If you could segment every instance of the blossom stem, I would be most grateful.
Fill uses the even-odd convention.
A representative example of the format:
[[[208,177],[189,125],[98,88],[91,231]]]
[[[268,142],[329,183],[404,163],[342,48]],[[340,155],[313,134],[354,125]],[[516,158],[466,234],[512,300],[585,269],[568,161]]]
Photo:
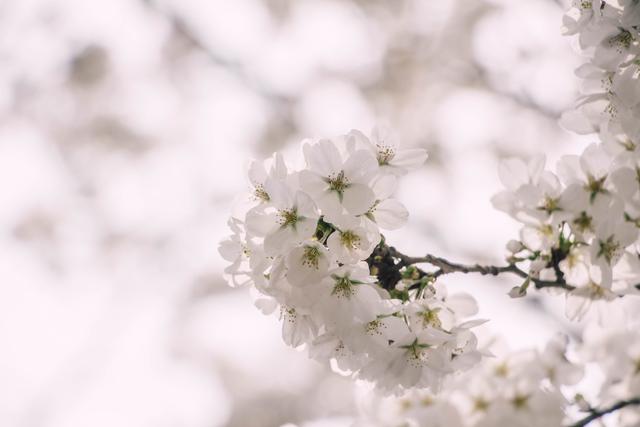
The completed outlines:
[[[416,264],[424,263],[429,264],[438,268],[435,272],[431,273],[420,271],[426,275],[430,275],[434,277],[438,277],[445,274],[456,273],[464,273],[462,274],[477,273],[483,275],[491,275],[496,276],[500,274],[507,273],[514,274],[523,278],[529,278],[534,284],[537,289],[555,287],[570,290],[574,289],[574,287],[565,283],[564,281],[553,281],[543,280],[532,277],[526,272],[513,263],[504,266],[482,265],[478,264],[468,265],[449,261],[443,258],[428,254],[422,257],[413,257],[403,254],[393,247],[389,247],[388,250],[390,255],[394,258],[399,259],[398,267],[403,267]]]
[[[599,410],[593,409],[589,415],[579,421],[575,423],[570,425],[569,427],[582,427],[586,426],[593,421],[606,415],[612,413],[628,406],[636,405],[640,405],[640,396],[626,400],[622,400],[608,407]]]

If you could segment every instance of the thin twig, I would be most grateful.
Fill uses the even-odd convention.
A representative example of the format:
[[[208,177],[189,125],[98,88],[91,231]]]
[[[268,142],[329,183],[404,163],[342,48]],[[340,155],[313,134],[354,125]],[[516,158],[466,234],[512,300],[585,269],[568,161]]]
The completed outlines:
[[[635,405],[640,405],[640,397],[620,401],[606,408],[598,410],[592,410],[590,415],[575,423],[570,425],[569,427],[583,427],[587,425],[591,422],[608,414],[612,413],[628,406]]]
[[[491,275],[496,276],[503,273],[511,273],[523,278],[529,278],[537,289],[554,287],[569,290],[576,289],[572,286],[567,284],[563,281],[549,281],[531,277],[528,273],[521,269],[515,264],[509,264],[505,266],[495,266],[491,265],[487,266],[478,264],[472,265],[468,265],[452,262],[440,257],[433,256],[428,254],[422,257],[412,257],[402,254],[393,247],[389,247],[389,252],[392,257],[399,259],[401,266],[406,266],[423,263],[429,264],[438,268],[438,270],[430,274],[434,277],[438,277],[445,274],[456,273],[464,273],[462,274],[477,273],[483,275]]]

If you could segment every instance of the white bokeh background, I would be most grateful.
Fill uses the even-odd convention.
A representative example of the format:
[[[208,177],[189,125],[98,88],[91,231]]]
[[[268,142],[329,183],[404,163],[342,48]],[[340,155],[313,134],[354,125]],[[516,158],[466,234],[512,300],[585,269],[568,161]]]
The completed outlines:
[[[407,227],[386,236],[394,245],[415,256],[427,251],[461,261],[500,263],[506,242],[517,233],[517,225],[491,207],[489,197],[500,189],[496,169],[500,157],[546,153],[552,166],[561,154],[578,152],[585,142],[559,129],[556,119],[576,98],[577,82],[572,73],[579,60],[560,33],[562,6],[551,0],[180,0],[3,0],[0,13],[0,425],[22,427],[216,427],[276,427],[288,422],[310,425],[347,425],[353,410],[353,384],[281,343],[277,318],[263,317],[253,306],[247,290],[227,288],[220,275],[225,265],[217,253],[217,242],[224,237],[233,198],[246,189],[245,168],[249,160],[281,149],[291,155],[302,138],[333,135],[387,121],[401,136],[404,144],[428,148],[431,157],[425,166],[402,181],[399,196],[412,213]],[[480,302],[481,316],[492,317],[483,335],[503,334],[513,348],[541,345],[554,331],[575,329],[563,320],[561,302],[537,295],[511,302],[506,295],[514,278],[447,277],[452,288],[470,290]]]

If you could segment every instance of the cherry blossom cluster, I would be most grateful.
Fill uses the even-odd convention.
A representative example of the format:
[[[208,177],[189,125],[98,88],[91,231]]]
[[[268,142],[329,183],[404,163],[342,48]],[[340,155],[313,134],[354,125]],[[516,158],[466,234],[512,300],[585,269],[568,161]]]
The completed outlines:
[[[390,392],[399,392],[412,387],[426,387],[437,391],[445,375],[469,368],[481,359],[476,338],[471,329],[482,321],[465,319],[477,312],[476,302],[468,294],[447,295],[445,287],[431,279],[417,275],[414,268],[402,268],[396,278],[383,278],[377,265],[381,257],[373,252],[384,242],[380,231],[400,228],[406,220],[408,213],[401,203],[392,197],[398,177],[423,164],[427,156],[423,149],[400,149],[386,133],[374,129],[370,138],[358,131],[330,140],[305,141],[301,146],[305,164],[299,169],[292,169],[278,153],[266,162],[252,162],[249,171],[251,190],[245,201],[249,204],[228,222],[234,234],[220,244],[220,253],[231,264],[224,270],[232,286],[250,285],[256,292],[256,305],[265,313],[278,312],[283,325],[282,334],[285,342],[294,347],[305,345],[311,357],[332,363],[333,368],[373,382],[381,389]]]
[[[633,405],[629,405],[628,410],[618,412],[615,417],[619,426],[635,426],[640,425],[640,326],[637,321],[631,322],[627,325],[623,324],[605,328],[594,324],[590,325],[584,332],[584,342],[581,353],[585,362],[597,367],[601,380],[598,395],[592,398],[599,400],[593,403],[590,396],[588,403],[582,404],[589,409],[595,406],[602,407],[610,407],[618,402],[637,402]]]
[[[387,397],[366,393],[360,396],[359,412],[355,427],[441,427],[488,427],[511,426],[523,427],[582,426],[606,416],[615,421],[617,426],[628,427],[637,426],[640,421],[640,363],[639,332],[611,333],[610,329],[592,337],[580,347],[568,353],[567,337],[558,335],[547,344],[543,351],[532,350],[507,353],[506,357],[487,358],[480,364],[456,378],[452,378],[437,395],[425,390],[413,390],[401,396]],[[597,401],[583,397],[596,389],[599,391]],[[593,376],[606,377],[602,385],[594,385]]]
[[[614,148],[621,146],[633,152],[640,139],[640,87],[638,80],[640,73],[640,3],[636,0],[573,0],[573,6],[565,15],[563,21],[565,35],[575,35],[578,49],[588,60],[576,70],[577,76],[582,79],[582,97],[575,110],[565,113],[561,122],[568,128],[582,134],[599,133],[603,142]]]
[[[629,358],[633,354],[638,357],[638,348],[626,349],[619,354],[603,350],[597,351],[591,346],[615,343],[621,348],[623,338],[638,338],[638,333],[628,332],[625,337],[606,334],[589,344],[584,345],[568,357],[567,353],[567,338],[559,335],[550,340],[543,351],[532,350],[509,353],[504,357],[487,358],[474,369],[448,382],[439,394],[435,395],[425,390],[413,390],[401,396],[387,397],[366,393],[361,395],[356,427],[395,427],[399,426],[416,427],[486,427],[509,426],[519,427],[582,426],[605,415],[617,422],[617,426],[636,426],[640,419],[635,402],[639,393],[640,371],[633,372],[635,359]],[[597,362],[590,368],[601,375],[607,373],[607,381],[601,390],[620,379],[626,386],[633,382],[636,389],[598,399],[597,406],[586,400],[581,391],[592,389],[590,374],[586,375],[585,362]],[[629,403],[615,410],[611,410],[610,402]],[[614,365],[623,360],[621,370],[612,374],[607,371],[616,371]],[[598,355],[595,359],[590,353]]]
[[[559,336],[550,342],[542,352],[534,350],[516,352],[501,358],[488,358],[468,372],[448,382],[438,396],[423,390],[410,392],[401,397],[387,398],[365,395],[358,425],[367,426],[390,427],[399,425],[429,427],[443,426],[458,427],[518,426],[534,427],[561,426],[565,417],[565,407],[568,401],[561,392],[561,386],[574,386],[583,376],[583,367],[569,361],[566,355],[567,339]]]
[[[501,180],[507,189],[492,198],[493,205],[523,224],[519,240],[510,242],[507,246],[510,252],[509,263],[529,262],[529,274],[533,278],[556,284],[567,294],[566,314],[571,319],[580,319],[595,302],[606,302],[628,294],[639,294],[637,286],[640,282],[640,261],[637,250],[640,200],[639,157],[630,152],[610,153],[603,144],[592,144],[580,155],[566,155],[559,161],[556,174],[546,169],[543,157],[534,158],[528,163],[515,159],[504,161],[499,168]],[[528,286],[528,278],[518,292]]]
[[[506,160],[498,172],[506,190],[493,198],[494,207],[504,211],[523,224],[519,240],[509,243],[509,263],[528,262],[531,278],[554,283],[567,291],[566,313],[570,319],[580,319],[595,302],[606,302],[628,294],[637,294],[640,281],[640,263],[638,257],[638,228],[640,224],[640,55],[640,2],[633,0],[614,2],[590,1],[576,1],[564,17],[565,33],[576,36],[580,51],[589,59],[576,72],[583,80],[583,96],[576,109],[565,114],[561,122],[567,128],[583,134],[598,133],[600,142],[589,145],[580,156],[568,155],[561,159],[554,172],[546,169],[544,156],[537,157],[526,163],[516,159]],[[528,279],[522,286],[513,289],[512,296],[523,296],[529,283]]]

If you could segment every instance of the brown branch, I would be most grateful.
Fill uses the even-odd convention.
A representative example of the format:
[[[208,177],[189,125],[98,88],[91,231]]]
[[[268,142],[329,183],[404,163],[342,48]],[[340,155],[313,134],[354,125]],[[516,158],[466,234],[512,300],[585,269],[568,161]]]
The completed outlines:
[[[403,254],[393,247],[388,248],[390,256],[399,260],[398,267],[404,267],[416,264],[424,263],[429,264],[439,269],[432,273],[424,273],[437,277],[445,274],[456,273],[464,273],[462,274],[477,273],[483,275],[491,275],[496,276],[500,274],[507,273],[514,274],[525,279],[528,278],[534,284],[537,289],[554,287],[569,290],[575,289],[574,287],[565,283],[564,281],[549,281],[531,277],[528,273],[521,269],[515,264],[509,264],[505,266],[495,266],[491,265],[487,266],[478,264],[472,265],[468,265],[452,262],[440,257],[433,256],[428,254],[422,257],[411,257]]]
[[[640,397],[636,397],[627,400],[623,400],[616,403],[606,408],[598,410],[592,410],[590,415],[575,423],[570,425],[569,427],[583,427],[587,425],[593,421],[606,415],[612,413],[628,406],[636,405],[640,405]]]

